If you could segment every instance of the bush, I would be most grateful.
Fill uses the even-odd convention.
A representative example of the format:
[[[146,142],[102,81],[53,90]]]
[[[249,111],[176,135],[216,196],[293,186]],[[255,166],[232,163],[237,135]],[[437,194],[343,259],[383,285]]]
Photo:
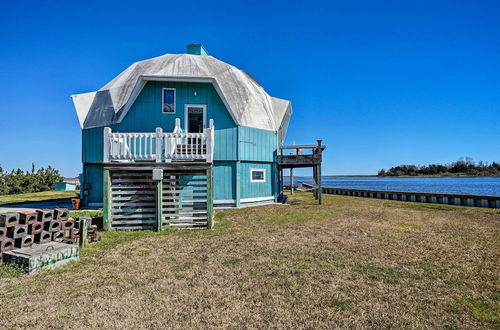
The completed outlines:
[[[50,166],[36,170],[35,164],[32,164],[32,170],[24,172],[22,169],[13,170],[9,173],[4,172],[2,167],[0,165],[0,195],[39,192],[46,191],[54,189],[54,184],[63,180],[63,178],[56,169]]]

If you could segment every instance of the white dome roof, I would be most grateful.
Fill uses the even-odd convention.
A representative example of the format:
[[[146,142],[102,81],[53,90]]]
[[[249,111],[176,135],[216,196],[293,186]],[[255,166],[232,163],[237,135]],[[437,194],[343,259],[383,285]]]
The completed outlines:
[[[134,63],[106,85],[96,92],[74,95],[72,96],[79,119],[82,128],[100,127],[120,122],[128,111],[147,81],[181,81],[204,82],[212,83],[228,109],[232,117],[238,125],[268,130],[279,131],[283,139],[291,113],[291,102],[275,98],[267,94],[257,81],[243,71],[211,56],[206,56],[183,54],[167,54],[154,58]]]

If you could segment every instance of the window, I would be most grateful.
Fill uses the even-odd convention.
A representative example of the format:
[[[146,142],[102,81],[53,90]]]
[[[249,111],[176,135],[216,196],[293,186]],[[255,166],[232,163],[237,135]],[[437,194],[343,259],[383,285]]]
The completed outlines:
[[[250,182],[264,182],[266,181],[265,176],[265,169],[252,169],[250,170],[251,178]]]
[[[176,90],[173,88],[166,88],[162,89],[162,109],[163,113],[167,113],[174,114],[175,112],[175,96]]]

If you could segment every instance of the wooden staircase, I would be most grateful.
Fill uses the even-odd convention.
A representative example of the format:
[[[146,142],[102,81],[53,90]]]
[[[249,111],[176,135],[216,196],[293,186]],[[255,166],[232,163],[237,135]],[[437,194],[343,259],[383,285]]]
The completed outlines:
[[[156,215],[156,184],[152,179],[152,171],[110,171],[110,207],[111,229],[149,230],[154,230],[157,222]]]
[[[201,228],[210,228],[212,224],[213,205],[212,184],[212,165],[207,163],[190,164],[182,163],[163,163],[152,166],[135,164],[131,166],[123,165],[115,165],[105,168],[105,180],[104,216],[105,229],[120,230],[159,230],[169,227],[192,229]],[[154,180],[153,169],[161,169],[163,173],[163,180]]]
[[[187,175],[181,172],[170,171],[164,174],[164,178],[162,182],[163,197],[163,210],[162,214],[163,224],[170,227],[191,228],[206,228],[208,220],[207,217],[207,194],[208,190],[207,183],[207,175],[203,171],[191,173]]]

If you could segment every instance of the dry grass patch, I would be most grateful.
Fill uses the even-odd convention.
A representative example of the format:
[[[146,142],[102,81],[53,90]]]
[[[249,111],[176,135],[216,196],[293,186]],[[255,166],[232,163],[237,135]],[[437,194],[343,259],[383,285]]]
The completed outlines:
[[[344,327],[381,328],[393,327],[498,328],[499,300],[500,214],[499,210],[472,208],[420,209],[417,204],[339,196],[324,196],[324,205],[318,206],[309,194],[299,193],[290,198],[290,206],[274,205],[234,210],[217,211],[215,229],[210,231],[120,232],[106,233],[103,240],[83,250],[80,263],[72,263],[58,270],[46,271],[35,275],[0,279],[0,323],[13,327],[124,328],[242,328],[321,328]]]

